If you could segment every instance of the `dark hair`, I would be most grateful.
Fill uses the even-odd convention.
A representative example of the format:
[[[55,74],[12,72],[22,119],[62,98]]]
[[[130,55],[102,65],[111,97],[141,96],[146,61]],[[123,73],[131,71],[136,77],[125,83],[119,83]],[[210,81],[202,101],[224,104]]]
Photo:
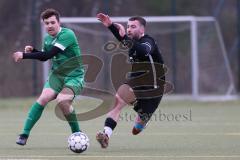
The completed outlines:
[[[138,16],[134,16],[134,17],[129,18],[129,21],[133,21],[137,20],[139,23],[145,27],[146,25],[146,20],[142,17]]]
[[[41,16],[42,20],[47,19],[52,16],[55,16],[58,22],[59,22],[60,13],[54,9],[50,8],[48,9],[47,9],[41,13]]]

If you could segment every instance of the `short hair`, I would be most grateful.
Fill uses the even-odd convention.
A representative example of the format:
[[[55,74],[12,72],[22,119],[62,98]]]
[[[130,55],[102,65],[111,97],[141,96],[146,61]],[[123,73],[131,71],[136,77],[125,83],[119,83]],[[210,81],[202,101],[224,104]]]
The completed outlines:
[[[129,21],[133,21],[137,20],[139,23],[145,27],[146,25],[146,20],[142,17],[138,16],[134,16],[134,17],[129,18]]]
[[[42,20],[47,19],[52,16],[55,16],[58,22],[59,22],[60,13],[56,10],[51,8],[50,8],[48,9],[47,9],[41,13],[41,16]]]

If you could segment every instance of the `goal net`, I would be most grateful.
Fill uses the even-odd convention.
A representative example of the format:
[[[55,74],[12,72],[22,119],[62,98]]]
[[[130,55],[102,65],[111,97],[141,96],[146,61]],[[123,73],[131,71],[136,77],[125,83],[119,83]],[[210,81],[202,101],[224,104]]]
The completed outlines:
[[[168,81],[174,85],[173,91],[166,97],[183,97],[198,100],[225,100],[235,98],[235,89],[233,77],[218,22],[212,17],[178,16],[167,16],[165,17],[145,17],[147,21],[146,33],[154,37],[162,53],[166,65],[168,69],[166,76]],[[91,81],[87,81],[86,86],[106,90],[114,93],[116,89],[122,82],[123,76],[129,68],[126,62],[126,57],[127,51],[116,40],[113,36],[96,18],[82,17],[62,17],[61,22],[62,26],[70,28],[74,31],[79,41],[83,58],[87,60],[88,69],[92,64],[98,72]],[[49,68],[49,62],[43,63],[43,81],[46,81]],[[112,17],[113,22],[117,22],[125,25],[129,17]],[[96,58],[102,62],[101,66],[96,66],[95,62]],[[46,34],[42,26],[42,37]],[[87,78],[91,77],[91,73],[88,72]]]

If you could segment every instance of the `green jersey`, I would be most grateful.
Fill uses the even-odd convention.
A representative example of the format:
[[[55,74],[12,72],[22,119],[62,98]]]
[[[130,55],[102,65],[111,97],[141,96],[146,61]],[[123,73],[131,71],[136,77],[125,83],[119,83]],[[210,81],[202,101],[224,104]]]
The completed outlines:
[[[74,33],[71,29],[65,28],[62,27],[57,35],[58,36],[53,37],[49,35],[45,36],[43,50],[46,52],[50,51],[53,46],[55,46],[61,49],[62,51],[52,58],[52,67],[51,71],[54,72],[59,73],[63,76],[78,77],[83,77],[84,75],[84,71],[82,67],[82,61],[81,54],[78,42],[76,37]],[[75,59],[71,62],[71,61],[72,59]]]

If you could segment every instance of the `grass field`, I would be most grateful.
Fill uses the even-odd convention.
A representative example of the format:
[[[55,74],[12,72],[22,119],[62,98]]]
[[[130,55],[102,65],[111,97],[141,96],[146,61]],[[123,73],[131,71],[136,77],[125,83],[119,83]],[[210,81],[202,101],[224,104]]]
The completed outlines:
[[[222,102],[207,102],[209,103],[186,101],[163,101],[147,128],[144,132],[137,136],[131,136],[131,130],[133,125],[134,113],[131,109],[125,109],[122,114],[120,121],[111,139],[109,148],[105,149],[101,149],[95,139],[95,135],[98,130],[102,129],[105,116],[88,121],[80,122],[81,129],[90,137],[90,148],[82,154],[75,154],[67,148],[67,138],[70,134],[70,129],[65,121],[60,120],[55,116],[54,109],[54,102],[47,107],[38,123],[33,129],[27,145],[23,147],[15,144],[16,137],[20,132],[27,114],[28,108],[35,99],[29,99],[4,99],[0,100],[0,133],[1,137],[0,150],[0,159],[68,159],[95,160],[107,159],[126,160],[130,159],[173,160],[217,160],[240,159],[240,101]],[[75,105],[78,112],[83,112],[90,109],[93,102],[84,101]]]

